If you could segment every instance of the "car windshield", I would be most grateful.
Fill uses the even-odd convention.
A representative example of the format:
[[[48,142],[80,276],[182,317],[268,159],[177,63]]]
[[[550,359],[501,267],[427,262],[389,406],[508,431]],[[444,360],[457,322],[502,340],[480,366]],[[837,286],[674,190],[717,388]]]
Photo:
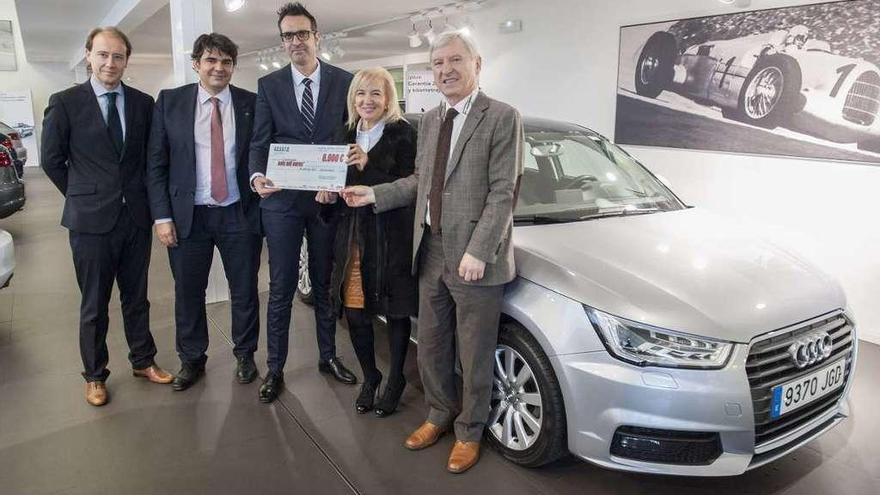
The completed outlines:
[[[516,222],[567,222],[614,216],[651,213],[681,209],[685,207],[677,197],[654,176],[623,150],[597,134],[585,130],[581,132],[527,132],[525,137],[524,172],[521,181],[518,201],[514,213]]]

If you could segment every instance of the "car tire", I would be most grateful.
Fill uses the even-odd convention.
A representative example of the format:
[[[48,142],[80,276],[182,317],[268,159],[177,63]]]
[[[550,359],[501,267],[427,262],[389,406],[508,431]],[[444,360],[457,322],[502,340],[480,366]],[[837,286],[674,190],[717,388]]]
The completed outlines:
[[[635,77],[635,87],[637,94],[655,99],[664,90],[670,88],[674,74],[674,67],[679,53],[677,41],[673,35],[667,32],[656,32],[648,39],[641,52],[636,65]]]
[[[299,268],[299,272],[296,295],[304,303],[308,305],[313,305],[314,301],[311,282],[309,272],[307,239],[304,236],[301,247]]]
[[[486,430],[489,444],[511,462],[528,467],[538,467],[559,459],[568,454],[565,406],[560,387],[550,361],[535,338],[521,326],[513,323],[506,323],[501,326],[496,349],[490,415]],[[522,384],[512,384],[508,376],[522,378]]]
[[[745,79],[737,101],[737,109],[725,109],[723,116],[757,126],[772,129],[789,121],[792,115],[799,110],[800,94],[802,83],[802,75],[798,63],[789,56],[781,54],[770,54],[760,58]]]
[[[858,149],[860,150],[872,152],[876,153],[880,153],[880,137],[875,137],[866,139],[858,141]]]

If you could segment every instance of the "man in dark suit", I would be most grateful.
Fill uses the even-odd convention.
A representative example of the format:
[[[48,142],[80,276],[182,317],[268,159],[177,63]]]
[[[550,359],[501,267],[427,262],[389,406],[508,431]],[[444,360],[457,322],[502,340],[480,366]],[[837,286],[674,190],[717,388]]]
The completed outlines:
[[[219,251],[230,288],[232,337],[237,365],[236,375],[239,383],[250,383],[258,376],[253,356],[257,347],[259,328],[258,272],[262,242],[259,232],[258,196],[249,188],[248,158],[256,94],[229,84],[237,62],[238,46],[223,34],[212,33],[199,36],[195,41],[191,57],[200,82],[161,92],[154,110],[148,157],[148,192],[158,238],[167,248],[175,284],[175,309],[177,349],[182,367],[171,386],[180,392],[194,384],[204,372],[208,342],[205,296],[215,246]]]
[[[496,346],[504,285],[516,276],[511,238],[515,190],[523,165],[523,131],[520,114],[512,107],[480,93],[478,79],[482,61],[472,39],[458,32],[445,32],[432,43],[430,59],[436,85],[446,100],[423,116],[419,130],[415,174],[391,183],[346,188],[342,193],[350,207],[373,204],[377,213],[416,203],[412,269],[419,274],[418,362],[428,408],[427,420],[406,439],[405,446],[414,451],[432,446],[451,427],[457,437],[446,466],[451,473],[463,473],[479,460],[481,438],[489,419],[493,374],[493,352]],[[462,387],[459,396],[455,369],[456,357],[460,358]]]
[[[314,298],[316,329],[319,353],[319,370],[330,374],[343,383],[354,384],[357,378],[342,364],[335,351],[335,320],[329,297],[329,281],[332,268],[332,256],[335,225],[324,224],[317,216],[318,209],[314,191],[278,190],[265,175],[270,143],[333,144],[339,130],[347,120],[346,94],[353,75],[326,63],[319,63],[316,55],[319,38],[316,20],[300,3],[288,3],[278,10],[278,25],[283,45],[290,57],[291,64],[259,79],[254,129],[249,161],[252,185],[261,198],[262,223],[268,246],[270,266],[270,291],[267,315],[268,372],[259,394],[261,402],[271,402],[277,397],[283,384],[283,371],[287,356],[292,301],[297,287],[300,251],[303,234],[307,235],[310,274]]]
[[[109,324],[108,306],[114,279],[119,289],[125,335],[130,349],[129,358],[135,375],[157,383],[170,383],[173,377],[154,363],[156,348],[149,327],[149,303],[147,299],[147,281],[151,248],[150,215],[145,184],[146,147],[151,121],[153,98],[121,83],[131,49],[129,39],[115,27],[94,29],[86,40],[86,56],[92,70],[91,80],[51,96],[44,116],[42,139],[43,167],[47,175],[66,198],[61,223],[68,230],[77,280],[82,296],[80,318],[80,348],[86,382],[86,399],[91,405],[100,406],[109,401],[105,383],[109,374],[106,338]]]

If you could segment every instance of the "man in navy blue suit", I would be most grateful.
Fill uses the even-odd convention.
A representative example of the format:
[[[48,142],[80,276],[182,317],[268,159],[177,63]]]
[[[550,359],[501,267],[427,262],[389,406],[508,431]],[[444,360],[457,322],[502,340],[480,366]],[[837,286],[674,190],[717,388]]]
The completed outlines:
[[[350,73],[326,63],[319,63],[316,54],[320,38],[314,16],[300,3],[289,3],[278,9],[278,25],[283,45],[292,63],[258,80],[254,130],[249,159],[252,187],[261,196],[262,224],[268,245],[270,268],[270,291],[267,315],[268,372],[258,395],[262,402],[272,402],[279,394],[283,385],[283,371],[287,356],[292,302],[297,287],[300,251],[303,234],[307,235],[309,258],[309,272],[313,289],[319,357],[319,370],[330,374],[342,383],[355,384],[356,378],[335,354],[335,320],[329,297],[329,287],[335,225],[324,224],[317,216],[318,209],[314,192],[277,189],[265,175],[269,149],[271,143],[333,144],[339,130],[347,120],[346,97],[352,77]]]
[[[238,46],[223,34],[202,34],[196,39],[191,56],[194,70],[199,74],[199,83],[161,91],[153,115],[148,157],[148,191],[158,239],[167,247],[175,285],[176,341],[181,367],[172,384],[174,390],[181,391],[193,385],[204,373],[208,340],[205,296],[214,249],[219,251],[230,288],[231,310],[231,332],[237,364],[236,376],[239,383],[251,383],[258,374],[253,358],[259,336],[259,304],[257,284],[262,241],[259,231],[259,197],[250,189],[247,158],[250,144],[256,94],[229,84],[237,62]]]
[[[93,75],[84,83],[52,95],[45,111],[42,136],[42,165],[47,175],[65,198],[61,224],[68,229],[77,281],[82,295],[80,312],[79,339],[86,384],[86,400],[90,405],[101,406],[110,400],[105,384],[110,372],[107,368],[109,356],[106,340],[109,326],[108,305],[115,280],[119,290],[125,336],[130,349],[129,358],[135,375],[160,384],[171,383],[173,376],[157,366],[154,360],[157,351],[149,325],[149,305],[147,293],[151,243],[150,218],[145,181],[146,146],[153,106],[153,98],[121,82],[131,51],[131,43],[123,32],[112,26],[93,29],[86,40],[86,57]]]

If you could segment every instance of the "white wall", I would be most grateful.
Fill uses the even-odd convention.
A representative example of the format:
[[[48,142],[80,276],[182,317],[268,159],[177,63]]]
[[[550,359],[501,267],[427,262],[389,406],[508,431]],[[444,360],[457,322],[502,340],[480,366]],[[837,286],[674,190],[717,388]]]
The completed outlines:
[[[157,59],[149,58],[150,59],[139,58],[135,46],[134,51],[125,72],[125,83],[156,98],[160,90],[175,87],[174,76],[171,57]]]
[[[73,72],[68,69],[66,64],[43,63],[29,63],[25,60],[22,39],[14,0],[0,0],[0,17],[12,20],[16,55],[18,71],[0,71],[0,90],[31,90],[32,96],[34,119],[37,138],[36,142],[39,142],[43,112],[51,94],[72,84],[74,80]],[[27,166],[38,166],[37,153],[29,151]]]
[[[880,306],[873,302],[874,295],[880,293],[880,257],[877,253],[880,237],[876,192],[880,187],[880,167],[852,164],[629,146],[629,150],[654,171],[667,177],[686,202],[744,220],[758,223],[769,237],[789,245],[839,279],[858,318],[861,337],[880,344]],[[503,0],[472,15],[484,60],[481,84],[488,94],[516,105],[524,114],[578,122],[608,136],[613,136],[617,80],[619,27],[623,25],[737,11],[712,0],[621,0],[613,1],[555,0],[546,3],[529,0]],[[752,9],[818,3],[793,0],[753,0]],[[507,19],[522,19],[523,32],[509,35],[498,34],[498,24]]]

